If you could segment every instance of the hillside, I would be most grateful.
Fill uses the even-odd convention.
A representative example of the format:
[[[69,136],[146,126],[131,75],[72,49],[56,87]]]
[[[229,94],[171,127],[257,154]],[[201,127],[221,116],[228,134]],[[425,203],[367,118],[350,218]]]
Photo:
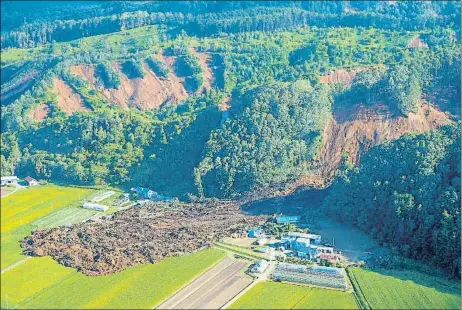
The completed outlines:
[[[409,137],[433,137],[460,122],[460,6],[452,2],[395,2],[391,1],[299,2],[150,2],[122,2],[109,3],[38,5],[36,10],[24,9],[23,4],[2,3],[2,23],[9,23],[2,34],[1,67],[1,175],[26,175],[56,183],[90,186],[117,186],[125,191],[139,185],[184,201],[201,201],[208,198],[226,198],[236,202],[288,194],[298,189],[330,187],[335,193],[338,180],[347,167],[360,171],[374,153],[391,143],[405,143]],[[403,160],[416,165],[414,171],[430,169],[418,160],[432,152],[426,144]],[[446,178],[460,178],[460,171],[451,166],[459,153],[447,153],[452,171]],[[402,184],[408,175],[396,175],[391,184]],[[413,183],[401,190],[404,194],[418,191]],[[438,187],[448,182],[437,179]],[[450,270],[455,276],[460,275],[460,270]],[[460,186],[453,191],[460,196]]]

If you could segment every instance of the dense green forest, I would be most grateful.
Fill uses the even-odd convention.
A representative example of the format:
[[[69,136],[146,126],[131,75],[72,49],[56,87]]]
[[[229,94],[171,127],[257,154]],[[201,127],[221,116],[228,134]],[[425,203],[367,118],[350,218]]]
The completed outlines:
[[[321,141],[321,134],[331,110],[331,100],[327,87],[319,85],[313,88],[306,82],[301,81],[292,84],[288,87],[277,85],[269,85],[258,88],[245,95],[240,102],[234,103],[235,108],[242,110],[236,117],[225,122],[223,128],[212,132],[206,147],[204,158],[195,172],[200,194],[208,196],[228,196],[234,193],[243,193],[258,188],[297,179],[307,168],[303,166],[314,157]]]
[[[31,9],[30,2],[2,2],[1,65],[1,174],[35,177],[59,183],[85,185],[109,184],[126,189],[139,185],[179,199],[214,197],[238,199],[253,191],[266,190],[289,184],[314,171],[327,127],[337,114],[359,105],[365,110],[378,105],[384,106],[393,119],[407,119],[418,127],[422,120],[416,115],[423,101],[447,113],[453,124],[421,135],[410,135],[374,147],[360,156],[360,162],[350,163],[346,157],[335,178],[325,206],[331,216],[361,229],[402,254],[433,263],[460,277],[460,127],[460,2],[374,1],[244,1],[228,2],[212,1],[106,2],[65,1],[52,3],[41,2]],[[66,107],[70,97],[78,102],[76,112]],[[143,104],[155,97],[164,98],[154,107]],[[126,106],[114,102],[131,89],[135,90],[124,98]],[[332,82],[339,71],[348,76],[344,81]],[[46,115],[37,118],[37,109],[46,109]],[[88,72],[87,76],[72,71],[76,68]]]
[[[460,197],[461,167],[460,122],[418,136],[411,135],[375,147],[365,154],[359,167],[353,166],[346,160],[330,190],[330,194],[324,204],[332,217],[357,227],[371,234],[375,239],[395,249],[397,253],[431,262],[447,270],[454,276],[460,277],[460,255],[461,247],[460,240],[461,228]]]

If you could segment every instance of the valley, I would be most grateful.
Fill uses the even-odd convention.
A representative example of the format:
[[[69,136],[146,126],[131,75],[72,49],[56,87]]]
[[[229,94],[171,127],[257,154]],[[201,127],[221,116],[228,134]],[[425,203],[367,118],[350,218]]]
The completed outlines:
[[[391,309],[460,308],[461,245],[460,240],[461,167],[460,116],[460,3],[448,1],[410,2],[399,1],[259,2],[158,1],[41,2],[31,11],[24,2],[2,1],[1,94],[1,308],[240,309]]]

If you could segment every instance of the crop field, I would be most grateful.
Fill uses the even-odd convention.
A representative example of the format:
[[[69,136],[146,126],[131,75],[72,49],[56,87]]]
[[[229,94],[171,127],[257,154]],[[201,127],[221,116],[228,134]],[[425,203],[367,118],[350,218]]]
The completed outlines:
[[[83,211],[78,207],[80,200],[84,198],[92,192],[92,190],[68,187],[63,187],[52,185],[22,189],[13,194],[2,199],[1,212],[1,270],[6,267],[25,258],[21,253],[19,242],[21,240],[34,229],[40,228],[57,226],[82,220],[91,216],[87,210]]]
[[[349,268],[348,272],[353,285],[363,306],[374,309],[460,309],[460,285],[441,278],[430,276],[414,271],[394,271],[388,270],[372,271],[359,268]]]
[[[6,307],[6,295],[8,295],[8,307],[14,307],[36,309],[52,308],[56,309],[75,308],[151,308],[167,298],[195,277],[224,257],[225,253],[216,249],[209,249],[192,254],[167,259],[155,264],[149,264],[131,267],[119,273],[106,276],[90,277],[78,272],[74,269],[62,266],[50,258],[33,258],[3,274],[1,282],[2,287],[1,308]]]
[[[359,309],[353,293],[302,286],[272,282],[261,282],[256,285],[250,290],[230,306],[230,309],[321,309]]]

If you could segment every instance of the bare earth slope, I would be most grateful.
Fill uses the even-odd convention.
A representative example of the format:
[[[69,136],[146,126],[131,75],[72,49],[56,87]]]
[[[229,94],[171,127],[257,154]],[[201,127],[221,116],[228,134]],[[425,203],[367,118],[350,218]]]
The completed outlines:
[[[360,106],[353,107],[351,110],[339,113],[330,119],[326,125],[323,135],[323,146],[318,154],[317,163],[318,168],[314,174],[303,177],[300,183],[306,185],[324,183],[324,185],[329,182],[342,159],[342,154],[347,154],[349,158],[352,162],[357,162],[362,151],[366,151],[372,146],[383,142],[397,139],[407,133],[422,133],[450,123],[451,121],[448,115],[428,103],[422,102],[417,113],[412,113],[407,117],[400,116],[396,117],[392,117],[385,107],[379,105],[366,109]]]
[[[130,266],[147,263],[153,263],[166,257],[189,253],[211,246],[214,241],[234,233],[243,233],[249,228],[263,223],[267,219],[262,216],[251,216],[241,213],[237,204],[231,203],[216,203],[178,204],[159,203],[146,205],[141,208],[132,208],[118,212],[107,218],[103,218],[96,221],[89,221],[68,227],[39,230],[24,239],[23,246],[26,254],[41,256],[50,255],[61,264],[76,268],[88,275],[102,275],[118,272]]]
[[[41,104],[40,104],[36,107],[30,111],[30,113],[34,120],[39,121],[43,120],[43,119],[47,118],[49,111],[49,107],[47,104],[43,103]]]
[[[62,80],[56,77],[53,82],[54,87],[54,91],[57,95],[57,99],[59,108],[65,112],[66,114],[71,115],[77,111],[88,111],[89,109],[85,105],[83,101],[81,96],[77,93],[67,84]]]

